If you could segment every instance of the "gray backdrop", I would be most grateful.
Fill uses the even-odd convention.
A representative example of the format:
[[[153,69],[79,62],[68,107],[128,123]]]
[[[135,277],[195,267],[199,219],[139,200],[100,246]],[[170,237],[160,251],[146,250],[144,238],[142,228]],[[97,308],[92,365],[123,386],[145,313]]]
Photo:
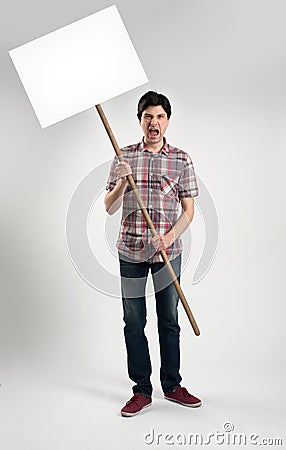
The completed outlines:
[[[92,170],[113,157],[113,152],[95,111],[91,109],[46,129],[41,129],[8,54],[8,50],[113,4],[104,0],[73,2],[64,0],[47,2],[28,0],[3,3],[1,17],[1,290],[0,344],[1,354],[0,389],[1,419],[0,442],[4,450],[84,450],[128,448],[169,447],[165,433],[173,436],[173,447],[181,448],[179,440],[191,433],[201,433],[207,448],[208,434],[223,431],[225,440],[237,432],[249,439],[252,433],[258,436],[256,440],[282,438],[285,445],[285,307],[284,303],[285,205],[283,178],[285,155],[286,3],[282,0],[189,0],[175,2],[118,0],[116,4],[150,80],[148,84],[107,102],[104,106],[121,147],[142,138],[136,119],[136,101],[148,89],[155,89],[171,97],[174,113],[167,135],[168,140],[191,154],[196,170],[214,200],[218,214],[220,239],[217,254],[211,269],[200,283],[191,285],[192,274],[200,254],[204,230],[198,213],[193,224],[193,259],[183,275],[182,286],[201,328],[201,337],[195,337],[182,308],[180,312],[183,384],[203,399],[202,409],[190,410],[163,400],[159,382],[159,354],[153,298],[148,299],[148,334],[153,364],[154,403],[152,408],[136,418],[124,420],[118,413],[131,393],[131,384],[127,378],[121,307],[119,300],[99,292],[84,281],[73,266],[67,249],[65,231],[66,215],[73,191]],[[96,246],[96,227],[102,227],[107,217],[98,202],[98,215],[91,213],[89,225],[91,245]],[[111,270],[117,271],[115,256],[110,250]],[[104,188],[94,184],[94,197]],[[103,254],[107,243],[101,242]]]

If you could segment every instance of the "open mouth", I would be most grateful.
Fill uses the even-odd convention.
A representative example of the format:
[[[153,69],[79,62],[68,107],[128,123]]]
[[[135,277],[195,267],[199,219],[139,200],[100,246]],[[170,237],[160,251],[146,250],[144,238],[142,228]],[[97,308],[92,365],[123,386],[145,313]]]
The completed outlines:
[[[159,134],[159,130],[156,128],[149,128],[149,133],[151,137],[157,137]]]

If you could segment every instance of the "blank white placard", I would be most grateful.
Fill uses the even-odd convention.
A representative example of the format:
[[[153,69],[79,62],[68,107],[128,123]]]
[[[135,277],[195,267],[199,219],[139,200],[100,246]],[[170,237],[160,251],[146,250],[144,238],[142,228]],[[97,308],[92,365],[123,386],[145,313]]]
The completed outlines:
[[[148,79],[116,7],[116,5],[107,8],[14,49],[9,51],[10,55],[38,119],[43,128],[110,99],[145,83]]]

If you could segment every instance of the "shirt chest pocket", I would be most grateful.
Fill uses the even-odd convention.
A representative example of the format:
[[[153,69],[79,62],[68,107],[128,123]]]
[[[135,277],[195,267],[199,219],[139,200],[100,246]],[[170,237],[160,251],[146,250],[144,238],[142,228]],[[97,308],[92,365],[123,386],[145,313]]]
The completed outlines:
[[[167,197],[173,198],[179,201],[178,196],[179,190],[178,177],[173,178],[165,175],[164,174],[161,178],[160,189],[164,196],[169,196]]]

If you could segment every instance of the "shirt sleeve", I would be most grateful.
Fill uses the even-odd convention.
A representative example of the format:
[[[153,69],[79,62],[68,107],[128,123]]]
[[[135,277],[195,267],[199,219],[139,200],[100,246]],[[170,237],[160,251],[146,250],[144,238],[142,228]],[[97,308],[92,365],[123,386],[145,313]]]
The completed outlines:
[[[187,154],[185,163],[181,174],[179,180],[179,198],[194,197],[198,195],[199,193],[198,186],[195,173],[193,164],[190,156]]]
[[[114,186],[115,187],[117,179],[117,175],[115,169],[115,165],[116,165],[118,161],[118,157],[116,156],[115,155],[111,164],[109,175],[106,186],[106,190],[113,190]]]

